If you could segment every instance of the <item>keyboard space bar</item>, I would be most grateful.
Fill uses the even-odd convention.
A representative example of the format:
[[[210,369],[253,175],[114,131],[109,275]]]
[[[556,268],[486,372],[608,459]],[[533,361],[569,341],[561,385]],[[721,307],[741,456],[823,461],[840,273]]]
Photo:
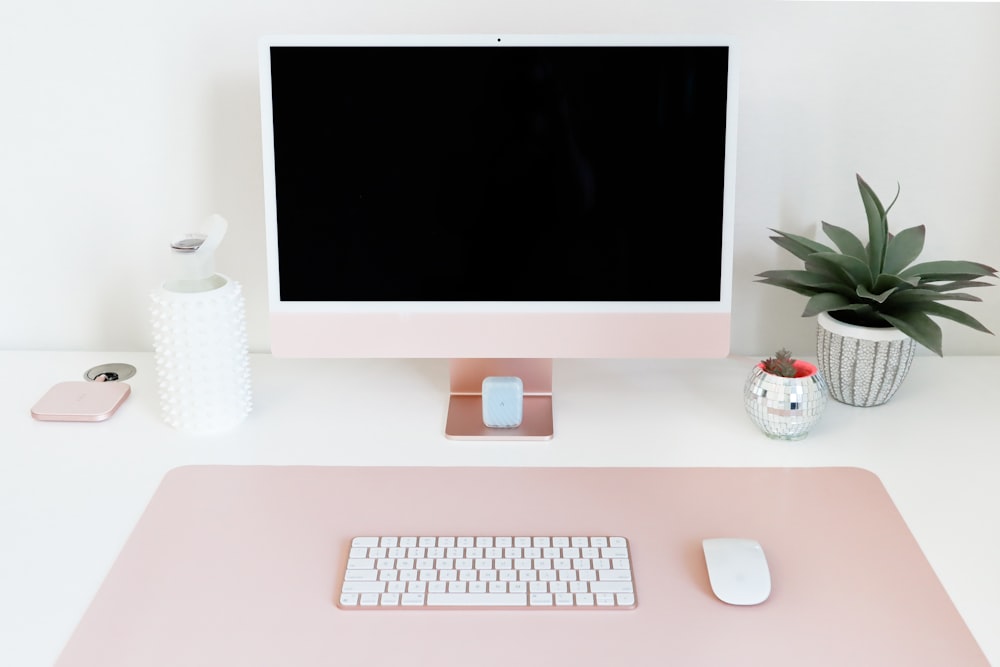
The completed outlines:
[[[426,593],[426,606],[480,606],[484,607],[495,606],[528,606],[527,593]]]

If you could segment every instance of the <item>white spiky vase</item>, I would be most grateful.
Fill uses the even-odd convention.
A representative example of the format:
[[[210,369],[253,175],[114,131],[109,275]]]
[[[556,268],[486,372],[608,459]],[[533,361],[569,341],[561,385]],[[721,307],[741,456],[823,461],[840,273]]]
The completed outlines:
[[[225,219],[213,215],[207,222],[207,235],[197,235],[172,244],[178,276],[165,282],[151,294],[152,333],[155,363],[162,418],[167,424],[181,431],[203,434],[228,430],[243,421],[252,409],[252,389],[244,299],[241,285],[227,276],[214,272],[212,255],[226,229]]]

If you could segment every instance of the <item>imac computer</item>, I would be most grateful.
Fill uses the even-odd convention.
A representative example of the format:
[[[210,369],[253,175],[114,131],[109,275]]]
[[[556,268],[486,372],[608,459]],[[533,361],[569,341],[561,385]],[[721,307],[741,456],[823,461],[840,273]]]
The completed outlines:
[[[260,85],[271,352],[280,357],[449,358],[451,391],[445,435],[467,439],[550,438],[553,433],[553,358],[609,358],[722,357],[729,354],[736,116],[736,53],[729,39],[607,35],[361,35],[264,37],[260,41]],[[523,384],[523,419],[518,427],[484,426],[481,395],[484,377],[519,377]]]

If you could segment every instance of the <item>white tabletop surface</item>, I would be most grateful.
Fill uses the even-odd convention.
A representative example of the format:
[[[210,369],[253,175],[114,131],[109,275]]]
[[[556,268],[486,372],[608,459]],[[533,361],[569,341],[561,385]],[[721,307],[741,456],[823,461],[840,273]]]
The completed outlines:
[[[281,360],[264,354],[252,356],[254,409],[243,424],[220,435],[200,436],[178,433],[160,419],[152,354],[109,352],[0,352],[0,367],[6,379],[0,386],[0,664],[33,667],[51,666],[80,619],[166,471],[187,464],[521,466],[854,466],[877,473],[989,661],[1000,666],[1000,418],[1000,357],[918,357],[901,390],[886,406],[859,409],[831,401],[823,418],[806,439],[796,443],[775,442],[762,435],[743,412],[742,385],[756,359],[692,360],[556,360],[554,368],[555,438],[547,442],[450,441],[443,436],[448,387],[446,360]],[[56,382],[81,379],[87,368],[107,362],[127,362],[138,368],[130,397],[110,420],[97,423],[38,422],[30,417],[31,406]]]

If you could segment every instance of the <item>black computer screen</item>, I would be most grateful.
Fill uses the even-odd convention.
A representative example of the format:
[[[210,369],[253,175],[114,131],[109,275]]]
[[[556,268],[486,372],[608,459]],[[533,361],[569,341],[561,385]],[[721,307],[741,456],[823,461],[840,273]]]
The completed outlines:
[[[271,46],[270,61],[280,292],[282,301],[719,301],[723,256],[723,210],[729,53],[727,46],[626,45],[564,46]]]

